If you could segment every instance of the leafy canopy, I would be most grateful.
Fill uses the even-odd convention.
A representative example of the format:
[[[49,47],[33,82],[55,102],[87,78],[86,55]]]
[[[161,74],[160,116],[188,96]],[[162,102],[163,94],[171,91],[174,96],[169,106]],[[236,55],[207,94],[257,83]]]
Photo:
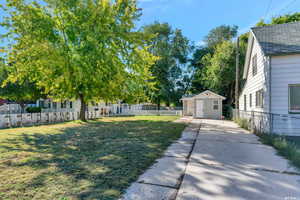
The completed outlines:
[[[4,9],[8,15],[2,25],[6,27],[13,42],[7,48],[9,62],[14,64],[9,70],[9,76],[5,83],[23,82],[27,80],[33,82],[49,96],[58,99],[70,99],[81,98],[84,103],[94,100],[117,100],[133,93],[142,94],[145,88],[151,86],[146,80],[151,79],[149,68],[157,58],[149,53],[146,43],[151,36],[140,32],[135,31],[135,22],[141,14],[134,0],[62,0],[58,1],[52,0],[35,1],[19,0],[8,0]]]
[[[230,41],[224,41],[216,46],[214,54],[208,54],[203,57],[203,62],[206,67],[204,71],[205,76],[203,77],[205,86],[210,89],[224,95],[224,92],[229,90],[234,85],[235,75],[235,48],[234,44]]]
[[[145,34],[153,34],[155,35],[151,40],[149,44],[152,47],[148,49],[151,53],[159,58],[155,63],[150,69],[155,81],[155,89],[149,92],[151,97],[152,97],[152,101],[156,102],[159,105],[161,101],[168,103],[166,104],[174,103],[178,103],[179,98],[182,94],[179,94],[179,86],[181,85],[180,81],[182,77],[183,73],[183,67],[187,64],[188,60],[188,56],[191,51],[191,46],[189,40],[183,35],[181,30],[177,29],[173,30],[171,26],[167,23],[162,23],[156,22],[142,28]]]
[[[263,20],[259,21],[256,25],[257,26],[264,26],[277,24],[281,24],[295,22],[300,21],[300,12],[295,12],[297,13],[282,15],[283,16],[274,17],[272,18],[270,23],[268,23]]]
[[[234,25],[235,26],[226,25],[222,25],[212,29],[205,38],[204,41],[206,44],[208,48],[213,48],[220,43],[224,41],[228,41],[232,39],[237,36],[237,33],[238,27]]]
[[[40,90],[36,88],[35,84],[27,80],[22,81],[24,82],[7,83],[4,87],[0,87],[0,98],[6,99],[14,101],[18,103],[22,106],[24,106],[24,103],[36,100],[42,96]],[[0,67],[0,83],[2,83],[7,79],[8,75],[7,65],[1,62]]]

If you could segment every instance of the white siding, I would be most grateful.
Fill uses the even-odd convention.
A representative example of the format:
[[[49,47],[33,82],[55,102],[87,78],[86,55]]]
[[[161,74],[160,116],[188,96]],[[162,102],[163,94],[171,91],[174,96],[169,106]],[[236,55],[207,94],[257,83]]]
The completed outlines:
[[[288,84],[300,84],[300,55],[288,55],[286,56],[275,56],[271,58],[271,112],[277,114],[288,114]]]
[[[221,119],[222,117],[222,99],[218,98],[197,98],[199,99],[195,99],[195,105],[194,116],[197,117],[196,113],[197,113],[196,109],[202,109],[203,111],[203,118],[210,119]],[[198,100],[203,100],[204,102],[204,107],[198,107],[196,101]],[[218,101],[218,109],[216,110],[213,109],[214,101]]]
[[[255,38],[254,41],[250,58],[250,61],[249,68],[245,85],[244,86],[240,95],[239,102],[239,108],[240,110],[244,110],[244,95],[246,95],[246,109],[247,111],[251,111],[268,112],[269,110],[269,104],[268,83],[268,69],[269,63],[268,65],[269,60],[268,57],[264,56],[262,51],[259,45],[256,40]],[[264,103],[263,108],[256,107],[256,92],[260,90],[263,89],[264,93]],[[252,70],[252,57],[256,54],[257,56],[257,74],[253,77]],[[252,105],[250,108],[250,103],[249,98],[250,94],[252,94]]]

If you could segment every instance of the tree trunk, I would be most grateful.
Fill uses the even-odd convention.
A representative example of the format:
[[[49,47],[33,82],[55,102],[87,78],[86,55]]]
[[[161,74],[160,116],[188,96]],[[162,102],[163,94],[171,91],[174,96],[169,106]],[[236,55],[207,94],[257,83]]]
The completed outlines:
[[[160,110],[160,98],[158,98],[157,101],[157,109]]]
[[[170,99],[168,99],[167,103],[166,101],[166,106],[169,107],[170,107]]]
[[[87,121],[86,118],[85,111],[86,113],[86,102],[84,101],[84,97],[81,93],[79,96],[80,100],[80,106],[81,104],[80,111],[80,120],[83,121]]]
[[[25,103],[22,101],[18,101],[20,102],[16,102],[20,105],[21,109],[21,113],[24,113],[25,111]]]

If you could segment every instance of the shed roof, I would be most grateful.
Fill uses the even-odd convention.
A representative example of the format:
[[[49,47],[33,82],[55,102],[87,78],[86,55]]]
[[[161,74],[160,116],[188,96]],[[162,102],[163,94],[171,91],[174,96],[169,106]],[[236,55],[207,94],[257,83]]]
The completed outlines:
[[[190,100],[198,98],[215,98],[213,99],[218,98],[223,100],[227,99],[226,98],[209,90],[207,90],[197,95],[185,95],[180,99],[183,100]]]

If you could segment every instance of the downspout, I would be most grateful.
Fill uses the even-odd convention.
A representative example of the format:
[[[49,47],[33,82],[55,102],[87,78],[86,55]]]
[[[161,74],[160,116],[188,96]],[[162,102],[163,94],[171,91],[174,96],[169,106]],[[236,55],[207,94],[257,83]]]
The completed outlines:
[[[273,122],[272,107],[272,99],[271,101],[272,93],[272,85],[271,87],[272,81],[272,70],[271,63],[272,59],[271,61],[271,57],[270,55],[268,61],[270,62],[268,63],[269,67],[268,65],[269,71],[269,119],[270,117],[269,122],[269,132],[272,133],[273,131]]]
[[[271,57],[270,55],[268,60],[269,60],[268,66],[269,64],[268,68],[269,66],[269,113],[272,113],[272,108],[271,110],[272,105],[271,96],[271,90],[272,76],[271,61]]]

